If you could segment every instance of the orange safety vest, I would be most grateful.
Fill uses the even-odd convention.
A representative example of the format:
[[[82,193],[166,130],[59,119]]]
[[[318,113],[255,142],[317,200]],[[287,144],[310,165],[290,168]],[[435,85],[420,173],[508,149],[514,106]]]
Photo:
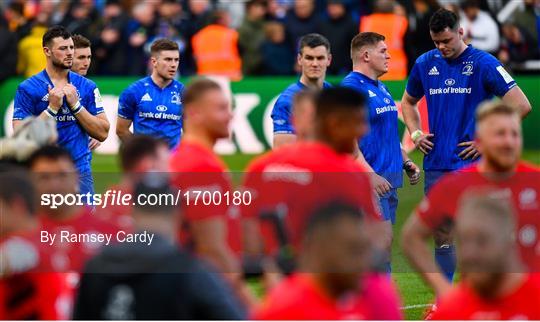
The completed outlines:
[[[209,25],[201,30],[193,36],[192,41],[193,53],[197,66],[197,74],[202,75],[211,75],[226,76],[233,80],[238,80],[242,78],[241,67],[241,59],[238,50],[238,34],[235,30],[219,25]]]
[[[380,79],[385,80],[402,80],[406,78],[407,74],[407,58],[404,50],[403,39],[408,26],[408,22],[406,18],[402,16],[390,13],[377,13],[361,18],[360,31],[363,32],[371,31],[376,32],[385,36],[385,43],[387,44],[389,53],[391,57],[389,64],[389,71]]]

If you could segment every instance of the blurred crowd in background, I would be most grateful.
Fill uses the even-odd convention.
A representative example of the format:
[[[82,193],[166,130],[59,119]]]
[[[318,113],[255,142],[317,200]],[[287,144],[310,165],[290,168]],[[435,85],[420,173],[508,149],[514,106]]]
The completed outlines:
[[[480,49],[490,52],[510,68],[540,59],[540,0],[440,0],[224,0],[7,0],[0,2],[0,81],[14,75],[31,76],[45,67],[45,58],[42,52],[41,39],[48,26],[59,24],[65,26],[70,32],[87,37],[92,43],[93,59],[89,75],[126,76],[141,76],[148,72],[149,47],[153,40],[164,37],[175,40],[179,45],[181,53],[179,76],[189,76],[216,68],[216,74],[225,74],[236,80],[246,76],[271,75],[293,75],[298,71],[295,62],[297,41],[301,36],[315,31],[327,37],[332,45],[333,60],[329,70],[330,75],[342,75],[351,70],[350,41],[359,31],[375,30],[384,34],[396,67],[386,79],[404,79],[418,56],[435,47],[429,35],[428,20],[441,5],[459,14],[467,42]],[[211,64],[217,60],[222,63]]]

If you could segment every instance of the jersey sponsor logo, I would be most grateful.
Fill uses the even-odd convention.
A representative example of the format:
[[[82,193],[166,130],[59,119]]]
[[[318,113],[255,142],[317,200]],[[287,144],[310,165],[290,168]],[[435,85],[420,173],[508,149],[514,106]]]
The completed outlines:
[[[142,118],[149,118],[163,120],[170,120],[179,121],[181,118],[181,116],[170,113],[156,112],[145,112],[139,111],[138,116]]]
[[[449,86],[453,86],[454,85],[456,81],[454,79],[450,78],[445,80],[445,85]]]
[[[171,101],[171,103],[175,104],[180,105],[181,103],[180,95],[176,92],[171,92],[172,96]]]
[[[432,76],[439,75],[439,72],[437,68],[435,67],[437,66],[433,66],[429,72],[428,75]]]
[[[473,74],[473,65],[469,63],[467,64],[463,67],[462,74],[468,76],[469,76]]]
[[[297,167],[293,165],[287,164],[271,164],[266,167],[263,171],[262,178],[264,182],[277,181],[289,182],[301,185],[307,185],[313,183],[313,175],[311,171],[307,169]]]
[[[94,96],[95,104],[97,108],[101,108],[103,107],[103,103],[102,98],[100,92],[98,88],[95,88],[93,92],[94,92]]]
[[[514,80],[510,74],[505,70],[503,66],[498,66],[496,69],[503,78],[507,84],[513,82]]]
[[[167,107],[164,105],[158,105],[157,107],[156,105],[156,110],[160,112],[164,112],[167,111]]]
[[[152,101],[152,99],[148,93],[144,94],[146,95],[143,95],[140,101],[142,102],[145,101]]]
[[[461,87],[457,88],[458,87],[447,87],[445,88],[430,88],[429,91],[429,95],[433,95],[452,94],[471,94],[472,92],[472,88],[465,88]]]
[[[373,92],[370,90],[368,90],[369,97],[376,97],[377,95]]]
[[[378,114],[382,114],[382,113],[395,111],[396,112],[398,111],[397,107],[394,105],[389,105],[380,108],[376,108],[376,113]]]

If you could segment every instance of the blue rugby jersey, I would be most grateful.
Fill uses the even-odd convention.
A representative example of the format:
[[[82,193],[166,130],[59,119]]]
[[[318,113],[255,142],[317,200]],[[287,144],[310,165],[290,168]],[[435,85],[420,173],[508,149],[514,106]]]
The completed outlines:
[[[293,100],[295,94],[306,88],[306,85],[298,81],[297,82],[289,86],[281,93],[273,107],[271,114],[271,117],[273,121],[273,134],[295,134],[295,131],[291,121]],[[331,83],[325,82],[323,84],[323,88],[327,88],[331,87]]]
[[[366,160],[376,173],[386,178],[394,188],[402,187],[403,183],[402,167],[403,161],[401,151],[398,124],[398,112],[397,107],[392,97],[387,88],[382,82],[374,80],[358,72],[353,71],[344,78],[341,83],[342,86],[349,87],[364,95],[368,103],[368,117],[370,126],[370,130],[368,134],[359,140],[359,147]]]
[[[70,109],[64,96],[63,104],[56,117],[58,136],[58,144],[62,147],[69,151],[80,173],[89,173],[91,170],[90,162],[91,158],[91,152],[88,146],[89,135],[77,120]],[[13,120],[22,120],[27,117],[40,115],[49,105],[48,94],[48,88],[54,86],[45,69],[39,73],[27,79],[18,86],[15,96]],[[99,90],[94,82],[69,70],[68,75],[68,81],[77,88],[81,105],[85,107],[88,112],[94,115],[104,113],[102,100]]]
[[[184,88],[183,84],[174,79],[169,85],[162,89],[153,82],[152,78],[148,76],[137,81],[124,90],[119,97],[118,116],[133,121],[134,134],[142,134],[160,138],[168,142],[170,150],[174,148],[179,144],[182,131],[182,119],[183,115],[182,96]]]
[[[496,58],[485,52],[469,46],[458,58],[451,60],[444,59],[437,49],[429,51],[418,58],[410,74],[406,89],[409,95],[417,98],[426,97],[430,131],[435,135],[432,139],[434,147],[424,158],[424,170],[454,170],[470,164],[471,160],[464,161],[458,155],[465,147],[457,147],[458,143],[474,140],[475,129],[475,110],[482,101],[498,96],[502,97],[511,89],[516,86],[515,82]]]

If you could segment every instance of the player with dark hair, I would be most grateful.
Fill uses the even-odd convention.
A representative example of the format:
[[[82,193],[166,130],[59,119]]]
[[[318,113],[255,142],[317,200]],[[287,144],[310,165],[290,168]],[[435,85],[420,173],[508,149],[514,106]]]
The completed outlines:
[[[0,169],[0,201],[1,209],[0,250],[1,257],[0,264],[0,320],[28,320],[32,319],[47,320],[64,319],[68,318],[61,309],[62,299],[68,289],[63,275],[54,271],[61,268],[56,266],[49,248],[40,241],[39,226],[36,217],[36,208],[35,203],[36,191],[27,172],[23,169],[12,166]]]
[[[108,188],[107,190],[125,194],[129,194],[133,192],[134,185],[141,176],[149,172],[155,172],[166,173],[169,169],[168,165],[170,154],[168,143],[163,140],[144,135],[135,135],[128,138],[121,144],[119,152],[120,166],[122,175],[119,183]],[[96,214],[100,216],[106,221],[115,223],[119,227],[130,229],[132,224],[131,209],[131,205],[114,204],[97,210]]]
[[[367,132],[365,97],[350,88],[337,87],[323,90],[315,99],[316,109],[314,123],[314,137],[309,140],[299,142],[276,149],[254,160],[248,167],[243,188],[250,191],[253,199],[251,205],[242,208],[244,243],[244,253],[251,255],[264,253],[277,256],[284,241],[277,239],[274,228],[264,217],[272,214],[283,221],[284,229],[293,257],[298,253],[303,236],[302,232],[309,216],[319,205],[334,199],[352,204],[365,211],[368,217],[376,221],[381,220],[372,187],[364,169],[354,161],[351,155],[355,149],[357,140]],[[387,241],[381,241],[385,246]]]
[[[431,318],[435,320],[540,320],[540,308],[538,300],[540,296],[540,276],[537,271],[533,273],[526,273],[521,260],[515,238],[520,219],[512,205],[512,201],[502,196],[497,192],[484,191],[465,196],[461,201],[457,211],[455,228],[456,240],[459,246],[457,251],[459,267],[462,274],[462,278],[459,284],[439,301],[438,309]]]
[[[15,96],[13,122],[14,129],[20,126],[22,120],[27,117],[33,115],[45,118],[49,117],[56,120],[58,132],[58,144],[70,152],[79,173],[81,193],[93,192],[93,180],[91,172],[90,157],[91,152],[88,146],[89,136],[103,142],[108,137],[109,123],[103,109],[103,105],[100,93],[95,83],[69,70],[73,66],[74,47],[71,35],[63,26],[52,26],[43,37],[43,48],[47,63],[46,67],[42,72],[31,77],[19,85]]]
[[[405,169],[412,185],[416,184],[420,178],[420,170],[408,156],[405,150],[401,148],[398,125],[398,111],[395,103],[387,87],[378,79],[388,71],[388,63],[390,58],[384,36],[373,32],[363,32],[354,37],[351,42],[351,56],[353,63],[353,70],[342,81],[342,86],[350,87],[367,97],[370,133],[358,141],[359,149],[357,158],[364,168],[371,173],[374,187],[378,195],[384,220],[387,224],[387,229],[392,235],[392,226],[395,222],[398,199],[397,189],[403,186],[403,169]],[[386,265],[387,273],[391,272],[390,258]],[[389,254],[392,249],[388,249]]]
[[[423,277],[434,289],[437,295],[444,294],[451,285],[435,263],[429,251],[428,240],[433,235],[436,244],[452,244],[454,222],[460,199],[469,194],[471,189],[486,188],[495,189],[500,195],[510,198],[516,211],[517,230],[515,232],[522,260],[531,271],[538,271],[540,267],[540,257],[537,251],[540,246],[540,241],[534,231],[540,231],[540,203],[538,197],[540,193],[540,169],[519,160],[522,149],[522,138],[519,112],[512,106],[499,102],[488,102],[477,109],[475,144],[483,157],[475,164],[445,176],[434,186],[405,224],[402,235],[402,244],[405,254]]]
[[[71,68],[72,71],[82,76],[86,76],[91,63],[92,54],[91,51],[91,44],[90,40],[83,36],[78,34],[72,36],[74,47],[74,53],[73,64]]]
[[[75,320],[114,320],[118,319],[133,320],[141,319],[186,320],[241,320],[246,313],[225,282],[197,258],[176,246],[177,228],[182,217],[177,214],[174,205],[166,204],[155,206],[136,204],[131,215],[134,219],[135,231],[153,234],[152,243],[139,242],[119,244],[107,248],[100,254],[89,261],[85,268],[77,298],[74,315]],[[173,193],[167,176],[162,173],[145,173],[134,186],[134,196],[163,195]]]
[[[291,85],[281,93],[274,106],[271,115],[273,122],[273,130],[274,134],[273,143],[274,148],[296,141],[295,130],[291,122],[293,98],[296,93],[306,88],[310,88],[318,90],[332,86],[325,81],[326,71],[331,62],[331,50],[329,41],[323,35],[311,33],[304,36],[299,40],[297,62],[302,71],[300,78],[297,82]]]
[[[429,24],[431,37],[436,47],[418,58],[410,73],[406,89],[401,102],[404,120],[414,143],[425,154],[423,166],[426,173],[424,191],[428,192],[433,184],[445,173],[459,169],[470,164],[478,158],[480,154],[474,143],[475,120],[474,115],[478,105],[485,100],[498,96],[502,101],[515,107],[523,118],[530,112],[531,106],[524,94],[498,60],[489,54],[466,44],[463,39],[463,29],[459,25],[458,18],[453,12],[440,8],[431,18]],[[436,243],[435,254],[438,263],[447,274],[447,279],[452,280],[455,267],[454,249],[452,245]],[[426,97],[430,133],[424,133],[421,128],[420,117],[417,106],[418,101],[424,96]]]
[[[56,146],[44,146],[33,153],[27,162],[39,195],[39,207],[38,211],[42,230],[50,234],[58,233],[61,229],[73,234],[116,233],[117,229],[113,225],[102,220],[93,214],[90,207],[86,206],[87,201],[83,198],[74,200],[65,198],[65,202],[53,205],[54,196],[66,197],[77,193],[77,172],[70,154],[66,150]],[[94,255],[101,244],[88,241],[72,242],[58,239],[50,244],[60,262],[64,265],[63,272],[80,272],[85,262],[90,256]]]
[[[151,56],[152,74],[135,82],[122,92],[119,99],[116,133],[122,141],[134,134],[141,134],[153,136],[167,141],[171,150],[177,146],[182,134],[182,93],[184,89],[184,85],[175,79],[179,64],[179,48],[176,42],[166,39],[158,39],[151,44]],[[129,129],[133,122],[133,134]]]

